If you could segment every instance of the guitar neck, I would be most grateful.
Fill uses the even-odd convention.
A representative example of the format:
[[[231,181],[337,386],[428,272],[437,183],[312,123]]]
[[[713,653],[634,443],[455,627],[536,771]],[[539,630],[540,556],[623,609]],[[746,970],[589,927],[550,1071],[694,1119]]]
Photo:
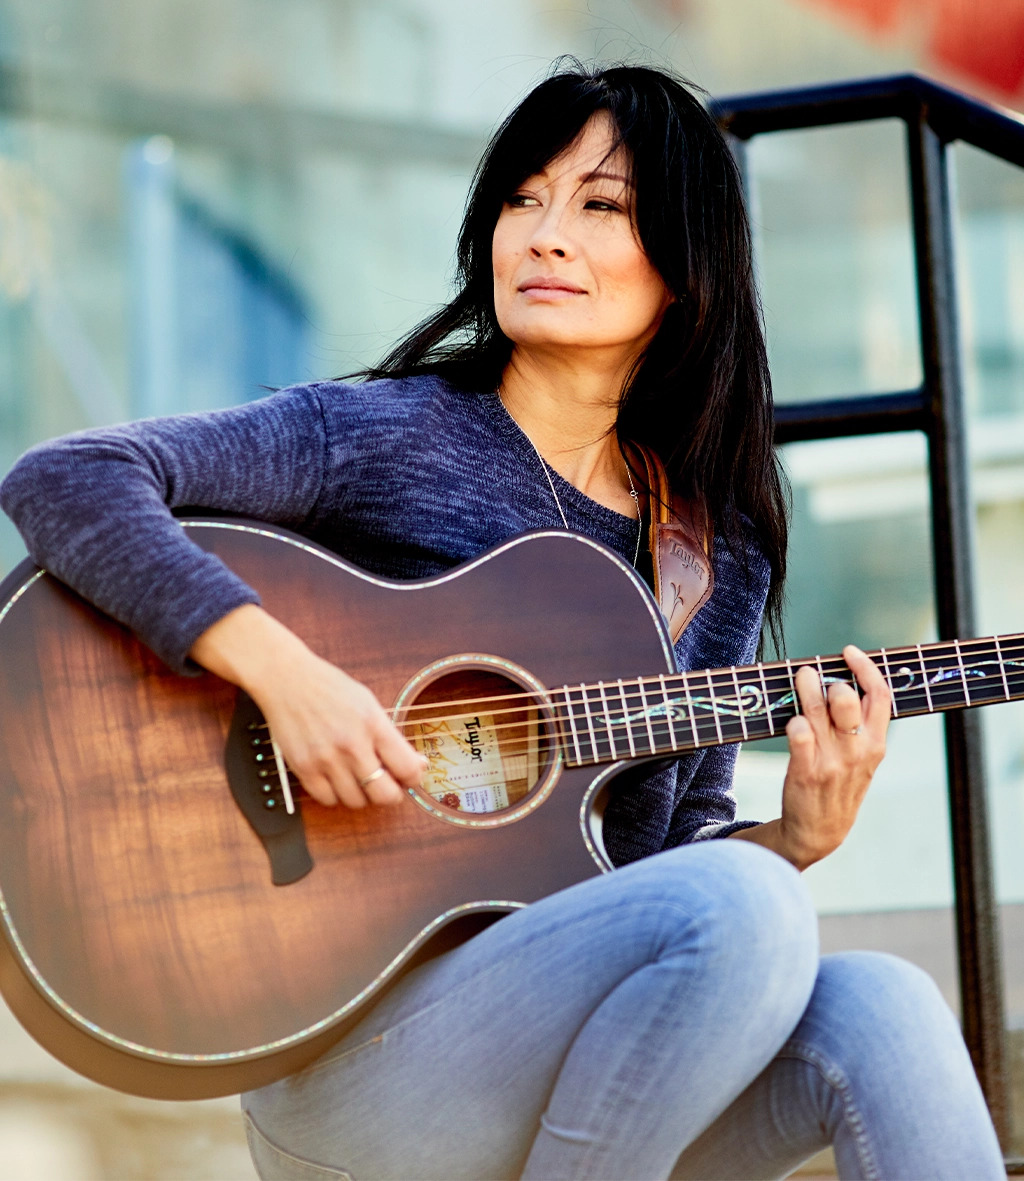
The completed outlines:
[[[721,669],[563,687],[555,696],[566,761],[573,766],[680,753],[700,748],[767,738],[782,734],[788,720],[800,711],[793,678],[798,668],[806,664],[818,671],[824,684],[844,683],[858,689],[852,674],[842,657],[830,656],[795,662],[788,660]],[[892,690],[894,718],[940,712],[1024,698],[1024,634],[979,639],[947,641],[869,652]]]

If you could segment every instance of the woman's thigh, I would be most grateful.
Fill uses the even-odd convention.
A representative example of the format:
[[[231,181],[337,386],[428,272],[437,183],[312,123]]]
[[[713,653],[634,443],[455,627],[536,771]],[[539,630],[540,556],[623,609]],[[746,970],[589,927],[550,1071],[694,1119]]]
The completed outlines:
[[[794,872],[778,858],[745,842],[727,841],[676,850],[576,886],[501,920],[465,945],[410,972],[334,1049],[303,1072],[245,1097],[244,1104],[263,1137],[296,1159],[273,1157],[274,1149],[259,1142],[265,1176],[303,1177],[301,1161],[350,1171],[354,1177],[509,1177],[521,1170],[570,1048],[604,1001],[646,964],[671,963],[673,972],[653,974],[651,987],[675,989],[671,1022],[659,1021],[651,1052],[675,1048],[684,1075],[686,1051],[698,1076],[721,1058],[729,1033],[757,1011],[764,1037],[751,1039],[750,1065],[738,1065],[729,1102],[762,1069],[797,1022],[812,987],[816,954],[813,913]],[[607,1033],[616,1050],[635,1033],[629,1021]],[[596,1089],[605,1065],[598,1050],[590,1067]],[[642,1087],[644,1070],[636,1065],[636,1086]],[[700,1078],[688,1078],[695,1093],[702,1090]]]

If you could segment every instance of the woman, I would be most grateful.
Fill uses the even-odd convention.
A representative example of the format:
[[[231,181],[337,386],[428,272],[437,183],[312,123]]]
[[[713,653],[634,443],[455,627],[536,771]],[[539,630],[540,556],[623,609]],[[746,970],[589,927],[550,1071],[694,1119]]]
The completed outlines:
[[[37,560],[133,628],[175,668],[198,664],[245,688],[260,706],[289,762],[316,800],[352,808],[402,806],[426,768],[366,688],[315,654],[259,606],[253,591],[183,537],[168,509],[183,504],[252,515],[296,528],[372,571],[400,578],[435,574],[524,529],[562,525],[598,539],[637,566],[652,496],[626,446],[641,443],[660,454],[676,492],[700,505],[713,525],[715,591],[676,644],[683,668],[749,663],[757,644],[763,608],[777,626],[785,561],[785,504],[771,449],[771,401],[739,181],[726,144],[698,102],[677,81],[650,69],[578,70],[557,74],[529,95],[498,132],[478,172],[459,244],[460,292],[360,384],[299,387],[231,412],[148,422],[59,440],[26,456],[3,484],[3,500]],[[883,752],[891,701],[881,675],[859,650],[844,653],[864,695],[833,685],[826,698],[812,669],[797,673],[802,713],[786,727],[791,751],[779,819],[763,824],[735,822],[730,784],[734,747],[699,752],[618,787],[605,818],[605,843],[619,870],[537,902],[406,975],[332,1051],[305,1071],[242,1098],[260,1176],[386,1178],[779,1177],[831,1142],[843,1177],[1001,1177],[1001,1156],[955,1022],[927,977],[893,958],[858,954],[818,958],[815,917],[796,874],[843,841]]]

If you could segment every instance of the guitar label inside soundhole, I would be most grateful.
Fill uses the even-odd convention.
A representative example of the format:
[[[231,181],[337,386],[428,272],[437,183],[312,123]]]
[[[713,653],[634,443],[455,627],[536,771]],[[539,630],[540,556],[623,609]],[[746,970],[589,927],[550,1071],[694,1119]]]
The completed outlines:
[[[432,682],[410,711],[405,728],[415,747],[427,758],[429,765],[423,788],[436,803],[454,812],[478,814],[500,812],[514,807],[536,787],[545,759],[539,710],[521,686],[488,670],[461,670]]]
[[[502,761],[494,715],[490,713],[421,723],[414,743],[430,763],[423,787],[435,800],[453,809],[478,813],[497,811],[509,805],[506,783],[508,776]]]

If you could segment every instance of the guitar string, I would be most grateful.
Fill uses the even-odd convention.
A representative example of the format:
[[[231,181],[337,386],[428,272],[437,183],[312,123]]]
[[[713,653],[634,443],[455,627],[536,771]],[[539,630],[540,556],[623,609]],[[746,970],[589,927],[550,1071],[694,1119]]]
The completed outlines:
[[[661,686],[663,675],[666,687],[684,688],[687,683],[701,682],[705,684],[709,677],[728,677],[731,686],[732,668],[724,668],[640,677],[621,682],[625,690],[641,694],[645,688]],[[791,678],[800,667],[816,667],[817,658],[809,658],[801,661],[771,662],[749,666],[738,666],[735,672],[756,675],[744,684],[760,686],[762,671],[768,685],[789,687]],[[429,702],[407,706],[406,713],[425,711],[443,706],[466,706],[474,709],[492,702],[536,701],[538,691],[526,691],[519,693],[497,694],[490,696],[455,699],[444,702]],[[965,654],[967,671],[972,670],[980,659],[993,658],[1005,665],[1019,663],[1005,653],[1008,646],[1001,637],[1002,655],[995,646]],[[584,694],[604,688],[615,694],[620,682],[616,681],[590,682],[548,689],[549,694],[563,694],[567,691]],[[820,657],[826,675],[838,675],[851,684],[855,681],[852,673],[841,656]],[[886,649],[886,657],[892,662],[899,660],[904,653],[917,666],[909,669],[915,676],[920,674],[920,661],[916,647],[904,649]],[[939,654],[922,646],[925,661]],[[890,687],[899,692],[899,686],[891,683],[897,678],[891,673]],[[984,677],[999,675],[983,673]]]
[[[698,735],[698,742],[678,741],[675,735],[674,724],[667,716],[650,719],[654,725],[664,728],[664,736],[673,739],[670,745],[661,747],[655,746],[648,751],[635,752],[636,738],[639,733],[641,747],[651,740],[643,738],[643,728],[638,732],[628,720],[605,722],[600,736],[595,736],[596,741],[585,737],[583,742],[596,752],[597,744],[607,745],[608,753],[581,762],[594,763],[613,761],[626,756],[617,749],[618,744],[629,744],[630,732],[635,737],[630,750],[630,756],[643,757],[664,753],[685,751],[723,744],[717,726],[703,735]],[[527,754],[554,741],[567,745],[575,742],[576,734],[561,723],[541,720],[539,736],[502,742],[502,753],[510,757]],[[744,722],[761,727],[775,709],[786,708],[785,717],[796,715],[791,702],[778,701],[766,709],[760,705],[756,711],[740,710],[726,714],[724,720],[733,724]],[[690,710],[692,717],[678,720],[685,729],[687,725],[705,728],[715,715],[721,716],[713,697],[708,703],[711,708],[707,714]],[[535,719],[494,724],[488,730],[520,730],[526,725],[538,723]],[[761,740],[777,732],[773,729],[763,733],[731,735],[727,741],[742,741],[748,737]],[[437,721],[458,721],[471,715],[435,715]],[[992,704],[1006,699],[1001,691],[996,698],[976,704]],[[414,732],[419,723],[403,723],[401,728]],[[921,712],[941,712],[940,705]],[[992,677],[993,683],[1001,683],[1001,678]],[[976,681],[973,686],[982,689],[982,685]]]
[[[705,748],[739,743],[749,739],[760,740],[779,735],[777,728],[750,735],[749,726],[763,724],[767,719],[767,715],[747,715],[748,732],[731,734],[723,740],[718,726],[708,728],[712,716],[695,714],[692,719],[697,731],[697,741],[690,741],[690,722],[680,723],[687,738],[680,740],[671,724],[667,720],[658,720],[672,739],[671,745],[644,750],[636,748],[636,740],[630,747],[623,723],[621,733],[617,735],[610,729],[592,739],[587,735],[582,736],[583,745],[591,747],[588,757],[566,759],[571,767],[596,766],[615,762],[623,759],[632,760],[671,754],[681,754]],[[546,769],[553,750],[558,744],[569,753],[577,741],[577,732],[555,725],[544,727],[537,737],[503,742],[502,755],[507,758],[536,756],[544,759]],[[942,706],[931,706],[920,713],[942,713]],[[1005,698],[1001,696],[988,701],[974,703],[980,705],[997,703]],[[738,716],[725,719],[734,725],[739,720]],[[540,774],[531,784],[530,791],[540,779]],[[796,711],[791,709],[785,716],[793,716]],[[620,745],[628,746],[629,750],[619,750]]]
[[[759,673],[763,671],[770,677],[777,675],[784,682],[788,682],[791,667],[793,672],[806,665],[814,668],[820,659],[829,671],[840,671],[849,678],[853,676],[840,654],[824,657],[809,657],[798,660],[765,662],[748,666],[737,666],[737,672]],[[886,648],[885,653],[890,662],[906,658],[919,665],[921,655],[927,660],[942,655],[956,655],[949,650],[952,640],[921,646],[920,655],[917,646]],[[1012,657],[1007,657],[1005,650],[1016,639],[1024,647],[1024,633],[999,637],[1000,647],[995,645],[964,654],[972,663],[987,657],[1000,658],[1001,648],[1003,663],[1014,663]],[[668,682],[699,678],[706,678],[708,674],[732,675],[732,668],[692,670],[681,673],[664,674]],[[574,691],[599,690],[603,682],[586,682],[568,687]],[[660,681],[660,674],[647,677],[633,678],[624,683],[639,685]],[[467,698],[465,702],[494,700],[500,698],[514,698],[517,694],[499,694],[492,698]],[[960,641],[961,649],[965,644],[988,643],[987,639]],[[604,687],[617,685],[619,681],[604,681]],[[422,706],[411,706],[410,709],[429,708],[432,703],[426,703]],[[869,657],[880,656],[881,650],[866,653]],[[530,697],[531,693],[527,692],[517,696]],[[566,686],[558,686],[559,692]],[[940,654],[940,649],[948,650]]]
[[[460,720],[485,712],[494,715],[518,712],[525,708],[551,708],[596,705],[586,694],[602,689],[601,682],[551,688],[544,696],[535,691],[412,704],[405,711],[401,725],[407,727],[435,719]],[[642,705],[648,696],[653,696],[655,705],[668,703],[664,692],[685,691],[688,686],[700,690],[733,689],[732,669],[715,669],[663,675],[620,682],[603,682],[603,688],[610,693],[615,706],[628,709],[631,699]],[[750,666],[735,671],[765,673],[742,683],[741,688],[791,691],[793,675],[803,663],[794,662],[792,670],[779,661],[768,664]],[[854,687],[854,678],[847,665],[839,657],[821,658],[825,676],[835,676]],[[968,673],[976,671],[977,661],[991,655],[1003,666],[1021,663],[1006,655],[1004,643],[1001,661],[997,648],[975,652],[965,664]],[[922,692],[923,685],[911,684],[904,687],[896,683],[898,671],[886,680],[893,693]],[[980,679],[972,680],[971,685],[983,689],[985,680],[1002,683],[1000,672],[983,672]],[[919,666],[908,671],[915,677],[921,674],[916,649],[907,649]],[[886,649],[886,656],[898,660],[900,649]],[[955,686],[960,680],[958,666],[949,687]],[[493,702],[507,707],[500,709],[486,708]],[[570,694],[580,693],[579,701],[573,701]],[[412,713],[419,713],[421,718],[409,718]],[[721,695],[726,700],[735,693]],[[466,712],[450,712],[464,707]]]
[[[625,682],[617,691],[617,682],[605,684],[612,700],[605,699],[602,704],[622,713],[630,713],[635,702],[637,718],[625,717],[602,722],[606,741],[628,741],[628,733],[639,734],[642,745],[646,742],[642,734],[648,720],[671,731],[674,721],[666,716],[651,716],[649,710],[681,705],[679,701],[671,701],[667,695],[652,694],[654,701],[644,692],[640,681],[634,693]],[[538,704],[537,695],[525,695],[525,702],[505,709],[480,709],[486,699],[470,701],[471,712],[451,713],[451,707],[464,703],[455,701],[447,703],[447,711],[442,703],[431,703],[432,715],[419,720],[401,721],[400,728],[415,735],[418,729],[428,721],[455,722],[470,720],[482,713],[494,718],[513,713],[521,713],[526,709],[565,709],[571,706],[583,706],[592,717],[604,717],[591,708],[599,704],[593,700],[568,701],[564,689],[552,691],[552,701]],[[698,698],[702,707],[709,706],[709,713],[700,713],[683,707],[684,718],[678,720],[685,724],[691,712],[696,723],[707,722],[714,715],[723,716],[718,705],[737,700],[735,692],[719,694],[715,690],[733,687],[733,680],[717,684],[702,674],[699,692],[711,691],[711,698]],[[725,718],[741,722],[762,723],[776,710],[793,704],[782,699],[773,702],[764,700],[765,694],[760,692],[761,699],[746,709],[742,707],[742,688],[756,688],[754,681],[742,686],[738,708],[724,712]],[[971,682],[971,689],[984,693],[989,686],[998,688],[998,695],[983,704],[990,704],[1006,699],[1001,673],[985,673]],[[520,728],[527,724],[538,724],[538,718],[529,723],[521,718],[513,721],[488,723],[488,729],[494,732]],[[564,720],[559,714],[556,723],[540,720],[545,729],[553,732],[556,738],[564,740],[572,734],[564,728]],[[788,675],[781,679],[776,679],[773,688],[781,687],[787,692],[792,692],[792,680]],[[904,687],[889,685],[895,693],[922,692],[922,684]],[[958,688],[961,683],[958,668],[950,679],[949,688]],[[489,700],[506,702],[515,699],[516,695],[504,695]],[[845,682],[852,677],[844,663],[841,667]],[[970,698],[964,693],[964,704],[970,704]],[[643,721],[643,726],[636,732],[637,721]],[[620,728],[618,737],[613,732],[613,728]],[[790,709],[789,716],[798,711]],[[829,669],[822,670],[829,676]]]
[[[714,681],[715,674],[730,677],[732,670],[696,670],[668,677],[640,678],[634,682],[605,682],[605,688],[611,690],[614,706],[628,713],[630,697],[635,697],[640,706],[645,729],[648,720],[664,729],[673,741],[670,748],[655,748],[650,754],[663,753],[668,749],[679,751],[698,749],[702,746],[719,744],[718,727],[707,735],[708,741],[693,743],[676,741],[673,720],[667,716],[650,718],[650,707],[658,708],[659,701],[650,702],[644,692],[645,684],[657,689],[654,694],[672,688],[685,689],[688,682],[702,681],[704,685],[697,688],[711,691],[710,713],[697,715],[691,708],[684,710],[684,718],[679,720],[684,727],[688,722],[699,729],[701,723],[707,724],[713,716],[721,716],[718,707],[720,700],[729,700],[729,693],[716,698],[715,689],[727,687]],[[423,716],[422,721],[459,721],[479,714],[481,706],[490,701],[506,703],[521,700],[524,705],[510,705],[507,709],[483,711],[495,715],[520,712],[525,708],[537,709],[537,692],[530,693],[497,695],[491,698],[464,699],[460,701],[435,702],[409,708],[434,711],[428,716]],[[542,720],[540,736],[503,744],[503,753],[511,757],[536,751],[539,744],[547,744],[553,740],[565,745],[578,743],[576,731],[566,728],[563,720],[556,715],[557,721]],[[969,654],[964,671],[974,671],[977,660],[992,656],[1001,667],[1021,663],[1005,655],[1005,650],[1012,647],[1013,641],[1024,637],[1018,634],[998,638],[1000,643],[990,645],[987,640],[979,641],[983,647]],[[608,746],[608,754],[584,762],[613,761],[620,757],[616,749],[616,742],[628,742],[634,725],[629,718],[607,722],[601,740]],[[767,692],[769,680],[775,689],[780,685],[787,691],[792,691],[793,668],[781,662],[747,667],[767,676],[757,678]],[[725,715],[728,721],[759,725],[770,720],[771,713],[785,704],[791,708],[794,702],[772,704],[768,701],[759,704],[757,711],[738,709],[734,719],[730,713]],[[592,685],[565,687],[550,691],[553,699],[561,698],[562,708],[569,709],[574,705],[592,706],[597,703],[585,698],[586,689],[600,689],[599,682]],[[904,653],[920,665],[922,657],[938,655],[938,650],[949,647],[945,642],[927,646],[886,650],[886,657],[896,660]],[[850,671],[840,657],[828,657],[821,661],[823,674],[838,673],[845,682],[852,679]],[[972,687],[984,693],[986,680],[991,680],[994,685],[1004,685],[1002,673],[986,673],[972,682]],[[510,722],[499,722],[490,727],[493,731],[518,729],[530,723],[524,719]],[[910,685],[902,689],[888,680],[890,689],[896,693],[921,692],[923,685]],[[452,706],[469,705],[473,714],[451,714]],[[399,728],[415,731],[421,723],[403,720]],[[583,741],[596,753],[596,742],[585,736]],[[1004,692],[999,692],[988,704],[1007,699]],[[581,701],[573,702],[568,693],[581,691]],[[926,667],[911,670],[914,676],[931,671]],[[955,686],[960,678],[953,676],[949,687]],[[630,749],[632,755],[636,745],[634,733]],[[666,706],[670,704],[666,695],[659,704]],[[964,691],[965,705],[970,703],[969,695]],[[745,685],[756,688],[756,684],[748,680]],[[735,740],[740,742],[745,735],[736,735]],[[929,704],[928,712],[939,712]],[[614,733],[614,727],[620,727],[619,736]],[[619,701],[614,701],[617,685]],[[545,708],[553,708],[545,701]],[[762,734],[755,737],[770,736]]]

